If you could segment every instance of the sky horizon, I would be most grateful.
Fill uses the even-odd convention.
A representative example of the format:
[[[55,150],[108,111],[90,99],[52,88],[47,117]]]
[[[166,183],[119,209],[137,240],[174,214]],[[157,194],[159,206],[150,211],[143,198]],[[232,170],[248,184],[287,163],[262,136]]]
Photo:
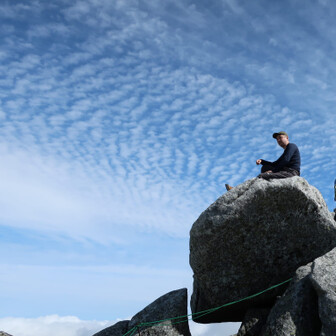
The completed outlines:
[[[120,319],[129,318],[160,296],[175,289],[186,287],[191,295],[192,273],[189,264],[189,231],[193,223],[206,208],[225,192],[225,183],[236,185],[256,176],[261,168],[255,164],[256,159],[275,160],[283,153],[272,137],[273,132],[285,131],[301,151],[301,176],[320,191],[330,211],[335,208],[333,183],[336,169],[335,100],[336,62],[334,58],[336,27],[334,21],[336,5],[328,0],[307,0],[304,7],[297,0],[245,2],[232,0],[198,1],[83,0],[46,2],[41,0],[3,0],[0,4],[1,45],[0,52],[0,223],[1,287],[0,330],[30,336],[28,329],[35,330],[35,336],[51,335],[52,325],[67,336],[84,336]],[[236,332],[240,324],[223,324],[212,326],[197,325],[192,327],[195,336],[228,336]]]

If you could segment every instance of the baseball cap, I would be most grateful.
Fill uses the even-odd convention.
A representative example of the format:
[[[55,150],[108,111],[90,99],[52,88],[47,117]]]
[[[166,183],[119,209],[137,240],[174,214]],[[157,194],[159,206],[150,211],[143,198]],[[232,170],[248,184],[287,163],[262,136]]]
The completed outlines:
[[[282,131],[278,132],[273,134],[273,138],[275,138],[279,135],[284,135],[288,137],[288,134],[286,132]]]

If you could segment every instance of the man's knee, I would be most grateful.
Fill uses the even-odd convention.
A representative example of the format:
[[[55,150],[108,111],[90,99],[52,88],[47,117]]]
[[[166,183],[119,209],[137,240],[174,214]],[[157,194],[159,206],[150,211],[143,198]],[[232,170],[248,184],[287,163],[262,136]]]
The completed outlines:
[[[271,176],[270,177],[271,173],[268,173],[264,172],[260,174],[256,177],[258,178],[262,178],[266,180],[268,180],[272,177]]]
[[[257,176],[260,178],[262,178],[267,180],[274,179],[280,179],[287,178],[291,177],[296,176],[293,172],[285,171],[278,171],[280,172],[270,173],[262,173]]]
[[[261,168],[261,173],[265,173],[267,171],[272,170],[275,168],[271,165],[263,165]]]

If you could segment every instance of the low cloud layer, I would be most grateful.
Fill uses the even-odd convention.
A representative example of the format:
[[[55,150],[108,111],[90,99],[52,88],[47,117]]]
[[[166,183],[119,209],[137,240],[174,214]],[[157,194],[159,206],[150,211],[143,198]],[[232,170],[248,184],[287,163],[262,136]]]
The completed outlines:
[[[0,321],[1,330],[13,335],[28,336],[70,336],[89,336],[111,324],[109,321],[84,321],[74,316],[67,316],[63,317],[56,315],[47,316],[36,318],[1,318]]]
[[[114,324],[119,321],[85,321],[73,316],[65,316],[52,315],[36,318],[0,318],[0,330],[4,331],[13,335],[28,336],[91,336],[95,333],[109,326]],[[190,321],[190,329],[193,336],[228,336],[236,333],[239,327],[239,323],[227,323],[207,325],[196,324]]]

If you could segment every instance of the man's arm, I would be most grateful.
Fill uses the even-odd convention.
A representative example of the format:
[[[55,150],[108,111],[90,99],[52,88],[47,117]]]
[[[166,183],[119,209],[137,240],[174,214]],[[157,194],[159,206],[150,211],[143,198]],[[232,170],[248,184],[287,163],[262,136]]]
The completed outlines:
[[[258,159],[256,162],[257,165],[261,165],[259,164],[264,165],[268,165],[266,164],[271,165],[274,163],[272,162],[270,162],[262,159]]]
[[[262,159],[258,159],[257,161],[256,159],[256,164],[258,165],[262,164],[263,165],[268,163],[270,165],[271,163]],[[272,173],[272,170],[269,170],[264,173]]]

